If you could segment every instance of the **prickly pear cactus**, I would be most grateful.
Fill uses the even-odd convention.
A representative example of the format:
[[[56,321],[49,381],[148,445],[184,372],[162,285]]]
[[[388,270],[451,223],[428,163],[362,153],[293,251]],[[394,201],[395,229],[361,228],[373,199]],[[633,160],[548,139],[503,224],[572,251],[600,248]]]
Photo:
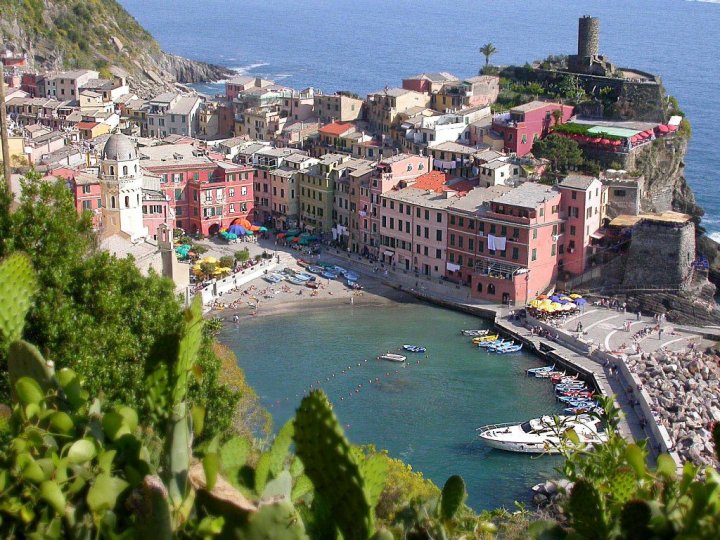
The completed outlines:
[[[713,427],[712,432],[712,437],[715,449],[716,458],[720,461],[720,423],[716,422]]]
[[[251,515],[246,525],[236,531],[236,537],[246,540],[296,540],[307,539],[302,521],[291,503],[286,502],[271,504],[263,506],[256,512]]]
[[[21,377],[28,377],[34,379],[46,393],[53,385],[53,377],[54,371],[46,361],[38,349],[33,345],[22,340],[12,342],[8,351],[8,373],[12,389]]]
[[[604,539],[607,535],[607,527],[605,519],[603,501],[598,491],[593,484],[584,479],[580,479],[575,484],[570,494],[566,508],[572,519],[573,526],[577,533],[588,539]]]
[[[632,539],[650,538],[652,536],[649,527],[650,520],[652,515],[651,509],[646,501],[640,500],[633,500],[627,502],[622,509],[620,519],[621,529],[625,538]]]
[[[318,494],[330,507],[330,514],[345,540],[366,539],[371,535],[373,528],[373,512],[365,490],[359,467],[351,452],[350,447],[326,397],[321,391],[317,390],[312,392],[302,400],[296,414],[294,439],[298,456],[303,462],[306,474],[312,481]]]
[[[26,315],[31,305],[32,298],[37,288],[37,280],[29,258],[25,254],[15,253],[4,259],[0,265],[0,340],[8,344],[20,339]]]
[[[609,487],[613,500],[621,504],[625,503],[632,498],[637,490],[637,481],[636,477],[628,467],[620,468],[611,478]]]
[[[447,521],[453,518],[464,501],[466,494],[465,485],[463,479],[457,475],[452,475],[446,482],[442,490],[440,507],[441,513],[441,517]]]
[[[388,469],[388,461],[384,456],[377,454],[365,459],[360,463],[360,470],[364,485],[365,492],[371,507],[375,507],[377,505],[385,485]]]

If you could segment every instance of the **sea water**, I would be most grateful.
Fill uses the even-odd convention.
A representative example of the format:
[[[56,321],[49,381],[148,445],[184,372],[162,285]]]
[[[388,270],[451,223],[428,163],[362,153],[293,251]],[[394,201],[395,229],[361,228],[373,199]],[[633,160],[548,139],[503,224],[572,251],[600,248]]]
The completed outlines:
[[[263,405],[273,414],[275,430],[292,417],[303,395],[312,388],[321,387],[329,397],[350,441],[357,444],[372,444],[407,462],[440,486],[451,475],[460,474],[467,484],[469,505],[478,510],[503,506],[512,509],[514,501],[528,501],[532,485],[553,476],[560,460],[552,456],[533,457],[490,449],[476,439],[476,428],[486,424],[524,420],[561,411],[548,380],[526,377],[526,369],[544,364],[537,358],[525,352],[501,355],[480,351],[459,330],[488,326],[478,318],[423,304],[397,304],[380,307],[341,305],[327,310],[255,318],[226,326],[220,337],[236,354],[251,386],[257,391]],[[403,344],[417,344],[427,347],[427,355],[407,353],[406,366],[376,359],[381,353],[398,351]]]
[[[401,78],[428,71],[449,71],[460,77],[474,76],[484,60],[477,48],[490,41],[498,50],[490,61],[497,64],[522,64],[554,54],[574,54],[577,46],[577,18],[585,14],[601,17],[600,51],[618,66],[632,67],[661,75],[668,94],[676,96],[693,125],[693,136],[686,159],[686,176],[706,214],[703,225],[720,239],[720,191],[714,187],[720,166],[720,146],[717,134],[718,113],[717,98],[720,93],[720,5],[713,1],[659,0],[614,1],[488,0],[277,0],[119,0],[160,43],[166,51],[235,68],[241,73],[268,78],[298,89],[312,86],[326,91],[351,90],[361,95],[401,84]],[[212,94],[222,90],[222,85],[199,87]]]

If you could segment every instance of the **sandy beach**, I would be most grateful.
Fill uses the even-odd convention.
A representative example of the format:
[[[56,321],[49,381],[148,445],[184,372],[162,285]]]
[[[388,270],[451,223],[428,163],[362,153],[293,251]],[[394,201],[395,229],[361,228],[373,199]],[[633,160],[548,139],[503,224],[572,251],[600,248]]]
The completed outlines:
[[[326,308],[385,306],[401,303],[417,302],[413,296],[383,284],[380,279],[372,275],[362,274],[360,281],[364,289],[360,291],[350,290],[341,279],[330,280],[317,276],[320,288],[314,290],[304,286],[290,284],[286,282],[271,284],[260,277],[242,286],[236,291],[227,293],[220,297],[208,315],[220,317],[230,323],[236,315],[241,319],[328,309]],[[297,271],[304,271],[289,254],[285,254],[277,271],[287,267]]]

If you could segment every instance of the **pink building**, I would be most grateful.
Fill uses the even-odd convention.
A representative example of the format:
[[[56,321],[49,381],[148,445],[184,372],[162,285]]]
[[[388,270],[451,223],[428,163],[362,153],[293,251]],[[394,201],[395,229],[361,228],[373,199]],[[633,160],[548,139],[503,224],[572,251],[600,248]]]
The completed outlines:
[[[498,114],[493,118],[492,129],[502,135],[504,142],[504,150],[522,156],[531,151],[534,141],[545,137],[556,122],[556,115],[560,115],[560,123],[566,123],[572,116],[575,109],[571,106],[539,101],[534,101],[511,109],[509,113]]]
[[[360,252],[376,257],[380,257],[380,213],[379,208],[381,195],[396,187],[404,187],[412,183],[417,177],[426,173],[431,170],[430,157],[406,154],[398,154],[381,159],[369,180],[369,190],[360,196],[359,205],[359,211],[366,213],[360,223],[361,229],[357,237],[361,239]]]
[[[529,182],[491,199],[478,208],[473,224],[475,232],[471,251],[466,240],[464,257],[471,257],[474,271],[471,277],[471,297],[492,301],[522,305],[543,291],[556,280],[559,256],[558,240],[563,222],[560,215],[561,193],[557,188]],[[454,271],[465,263],[456,259],[451,251],[448,256],[448,271]]]
[[[439,277],[445,275],[447,236],[447,207],[451,205],[458,196],[457,192],[445,188],[446,175],[434,172],[418,179],[413,186],[387,192],[381,196],[380,223],[380,260],[386,264],[420,275]]]
[[[604,189],[600,180],[591,176],[575,175],[569,175],[557,186],[562,194],[561,215],[566,219],[565,232],[560,241],[563,249],[561,251],[560,271],[567,272],[573,275],[579,275],[586,271],[593,251],[592,244],[597,243],[601,237],[596,233],[600,227],[604,213],[605,195]]]

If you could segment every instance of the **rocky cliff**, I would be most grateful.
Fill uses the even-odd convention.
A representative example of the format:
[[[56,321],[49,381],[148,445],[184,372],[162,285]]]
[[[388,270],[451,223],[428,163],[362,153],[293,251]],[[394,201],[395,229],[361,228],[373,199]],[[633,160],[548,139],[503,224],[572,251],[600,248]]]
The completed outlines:
[[[172,87],[177,83],[189,83],[222,79],[232,74],[227,68],[190,60],[163,52],[157,42],[114,0],[0,0],[0,44],[13,51],[27,54],[31,66],[39,70],[53,70],[82,68],[97,69],[105,78],[114,73],[127,76],[137,93],[144,95]]]

